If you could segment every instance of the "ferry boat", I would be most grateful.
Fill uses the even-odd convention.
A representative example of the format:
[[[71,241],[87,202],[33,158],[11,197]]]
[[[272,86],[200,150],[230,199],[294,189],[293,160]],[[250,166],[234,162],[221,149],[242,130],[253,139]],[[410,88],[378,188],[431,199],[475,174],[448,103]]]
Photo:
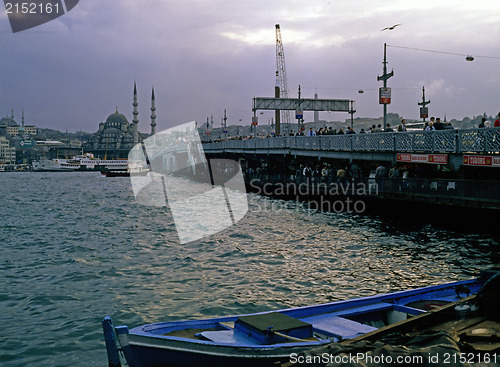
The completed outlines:
[[[413,318],[462,299],[480,293],[481,288],[497,273],[485,271],[479,278],[404,291],[324,304],[235,316],[213,318],[200,320],[170,321],[144,325],[130,329],[126,326],[114,327],[111,317],[105,317],[102,323],[108,355],[109,366],[121,366],[120,351],[130,367],[204,366],[249,367],[274,366],[290,361],[290,356],[332,343],[337,343],[362,336],[389,325]]]
[[[86,154],[78,155],[69,159],[51,159],[53,160],[43,159],[33,162],[33,170],[38,171],[91,171],[112,170],[127,170],[128,164],[127,159],[119,159],[111,160],[95,158],[92,153],[84,153]]]

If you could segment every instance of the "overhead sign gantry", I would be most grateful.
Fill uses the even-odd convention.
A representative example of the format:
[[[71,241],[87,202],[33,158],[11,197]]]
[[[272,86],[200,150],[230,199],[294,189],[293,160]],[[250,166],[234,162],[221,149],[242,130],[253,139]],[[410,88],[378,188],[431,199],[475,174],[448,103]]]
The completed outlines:
[[[349,112],[353,110],[354,101],[345,99],[309,99],[287,98],[255,97],[253,99],[253,106],[252,110],[256,119],[256,110],[284,110],[307,111],[324,111],[345,112]],[[276,121],[276,134],[279,135],[279,121]]]

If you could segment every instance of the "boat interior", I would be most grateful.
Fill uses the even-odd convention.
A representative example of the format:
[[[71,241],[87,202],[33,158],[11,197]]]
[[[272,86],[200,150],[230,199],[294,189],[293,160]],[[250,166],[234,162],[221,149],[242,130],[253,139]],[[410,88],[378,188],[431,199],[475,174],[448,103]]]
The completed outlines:
[[[404,304],[398,304],[382,302],[329,312],[300,317],[293,317],[285,312],[274,312],[243,316],[227,321],[214,321],[201,325],[196,323],[193,328],[172,326],[163,330],[161,335],[165,336],[185,338],[208,341],[216,343],[246,345],[269,345],[296,342],[294,343],[317,341],[340,341],[357,337],[394,323],[398,322],[440,307],[458,299],[454,296],[428,300],[418,300]]]

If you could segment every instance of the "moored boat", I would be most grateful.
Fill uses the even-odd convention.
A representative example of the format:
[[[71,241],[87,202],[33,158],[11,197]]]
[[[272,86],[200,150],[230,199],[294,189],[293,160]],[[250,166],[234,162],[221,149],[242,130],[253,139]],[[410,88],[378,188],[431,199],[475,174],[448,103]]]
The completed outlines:
[[[300,355],[293,355],[288,363],[279,365],[283,367],[303,367],[312,365],[317,366],[339,367],[348,364],[352,367],[374,367],[398,365],[413,366],[456,366],[467,367],[472,365],[494,367],[500,366],[500,314],[499,310],[500,296],[500,267],[497,266],[497,272],[487,280],[477,293],[426,313],[380,328],[374,331],[340,343],[334,343],[309,350]]]
[[[106,317],[102,322],[108,355],[109,366],[121,366],[119,350],[123,352],[129,367],[204,366],[271,366],[281,362],[288,362],[291,356],[326,344],[355,338],[390,324],[396,323],[456,301],[462,297],[476,293],[492,273],[484,273],[480,278],[367,297],[317,305],[235,316],[196,320],[163,322],[139,326],[129,330],[127,326],[114,327],[110,317]]]
[[[33,171],[90,171],[113,170],[127,170],[128,166],[128,159],[112,159],[114,160],[95,158],[90,152],[85,154],[79,155],[69,159],[41,159],[33,162]]]

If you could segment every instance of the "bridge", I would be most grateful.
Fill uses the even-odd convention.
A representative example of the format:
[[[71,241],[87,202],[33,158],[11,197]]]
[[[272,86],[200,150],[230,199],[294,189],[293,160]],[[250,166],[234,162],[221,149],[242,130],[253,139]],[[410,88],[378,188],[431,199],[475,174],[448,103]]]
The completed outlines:
[[[473,165],[500,166],[500,128],[484,128],[480,129],[450,129],[435,131],[390,132],[340,135],[300,136],[284,136],[269,138],[255,138],[244,140],[227,140],[214,142],[204,141],[203,147],[206,154],[254,154],[270,156],[298,156],[350,160],[371,161],[375,162],[382,161],[393,163],[399,162],[441,164],[449,164],[454,170],[458,170],[462,165]]]
[[[362,134],[306,136],[285,136],[269,138],[255,138],[243,140],[203,141],[203,149],[208,158],[223,157],[240,160],[245,171],[245,179],[250,190],[283,199],[316,202],[339,203],[338,199],[346,196],[372,203],[371,208],[392,207],[404,213],[409,208],[416,210],[421,207],[428,213],[443,213],[447,216],[463,215],[467,219],[471,215],[481,218],[495,216],[500,207],[500,179],[495,167],[500,167],[500,128],[483,128],[479,129],[453,129],[427,132],[423,131],[370,133]],[[358,168],[358,176],[346,174],[345,182],[375,189],[360,193],[332,194],[332,189],[340,184],[334,167],[345,167],[348,172],[354,163]],[[406,176],[395,178],[386,177],[383,181],[378,181],[372,168],[380,162],[388,167],[399,162],[400,171],[413,169],[413,173]],[[308,178],[303,175],[301,167],[306,164],[322,168],[325,164],[331,170],[325,178],[319,173]],[[297,187],[306,188],[306,194],[288,195],[282,188]],[[426,173],[416,174],[417,166],[426,167]],[[464,170],[479,176],[474,178],[464,176]],[[484,172],[489,172],[489,180],[479,179]]]

